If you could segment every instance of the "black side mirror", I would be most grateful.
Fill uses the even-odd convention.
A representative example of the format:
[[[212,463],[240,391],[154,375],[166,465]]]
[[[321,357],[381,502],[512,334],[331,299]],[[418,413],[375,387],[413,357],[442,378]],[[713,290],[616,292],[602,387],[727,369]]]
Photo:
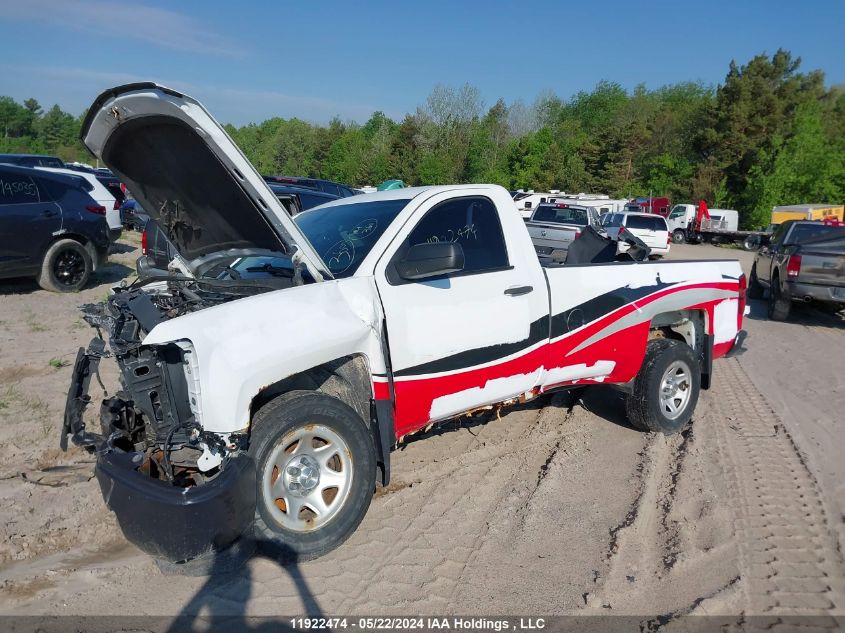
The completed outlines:
[[[448,242],[436,242],[432,243],[422,243],[411,246],[403,258],[396,262],[396,269],[398,274],[402,279],[415,281],[461,271],[464,266],[464,253],[460,244]]]

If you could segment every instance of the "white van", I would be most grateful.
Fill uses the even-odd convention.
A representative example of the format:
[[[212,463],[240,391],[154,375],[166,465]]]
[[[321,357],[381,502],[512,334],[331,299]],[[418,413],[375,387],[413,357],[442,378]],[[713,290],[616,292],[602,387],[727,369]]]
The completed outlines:
[[[524,221],[528,221],[539,204],[544,204],[552,201],[553,199],[566,197],[565,193],[558,190],[552,190],[549,192],[534,192],[532,189],[527,191],[517,191],[513,196],[514,201],[518,210]]]
[[[614,213],[606,215],[603,220],[603,227],[611,239],[617,239],[620,227],[624,226],[629,231],[644,242],[651,250],[651,257],[656,258],[662,257],[669,254],[671,240],[665,218],[656,214],[627,212],[629,213]],[[630,246],[623,242],[618,244],[618,252],[625,252]]]

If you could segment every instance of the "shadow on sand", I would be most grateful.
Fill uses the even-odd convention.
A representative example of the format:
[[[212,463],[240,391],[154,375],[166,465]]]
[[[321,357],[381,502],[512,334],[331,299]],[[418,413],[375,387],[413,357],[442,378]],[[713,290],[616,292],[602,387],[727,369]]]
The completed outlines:
[[[293,631],[289,618],[304,616],[315,618],[324,617],[322,610],[303,575],[292,550],[283,544],[259,539],[241,539],[237,547],[220,553],[201,567],[179,571],[173,566],[162,566],[163,573],[185,573],[189,575],[207,575],[207,579],[186,604],[165,630],[169,633],[221,633],[235,631],[257,632],[284,631]],[[280,575],[287,574],[295,585],[302,605],[293,613],[283,613],[273,616],[248,616],[246,610],[255,585],[252,568],[249,563],[255,559],[265,559],[278,565]]]

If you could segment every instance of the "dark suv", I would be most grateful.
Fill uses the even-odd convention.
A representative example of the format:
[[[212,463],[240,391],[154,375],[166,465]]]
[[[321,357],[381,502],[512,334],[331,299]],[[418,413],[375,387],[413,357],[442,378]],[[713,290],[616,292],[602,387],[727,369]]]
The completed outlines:
[[[85,182],[81,177],[10,165],[0,164],[0,278],[34,276],[43,289],[59,292],[76,291],[84,287],[92,273],[106,261],[110,241],[105,207],[98,204],[85,190]]]
[[[335,196],[339,198],[343,198],[361,194],[362,192],[343,184],[327,180],[311,178],[291,176],[262,176],[268,184],[287,185],[317,190]]]
[[[28,154],[0,154],[0,163],[5,163],[29,167],[34,167],[38,166],[42,167],[61,168],[65,168],[65,163],[58,157],[46,155]]]

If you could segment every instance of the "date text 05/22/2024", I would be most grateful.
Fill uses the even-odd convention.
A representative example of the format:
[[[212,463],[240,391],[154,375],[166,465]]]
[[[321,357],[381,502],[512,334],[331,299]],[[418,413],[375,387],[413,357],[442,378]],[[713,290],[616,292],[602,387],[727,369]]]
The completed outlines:
[[[418,630],[494,631],[517,630],[541,630],[545,628],[545,619],[531,617],[509,618],[487,618],[441,617],[428,616],[426,617],[360,617],[356,618],[342,617],[325,617],[315,618],[297,617],[289,619],[291,627],[304,630],[321,630],[356,629],[365,631]]]

